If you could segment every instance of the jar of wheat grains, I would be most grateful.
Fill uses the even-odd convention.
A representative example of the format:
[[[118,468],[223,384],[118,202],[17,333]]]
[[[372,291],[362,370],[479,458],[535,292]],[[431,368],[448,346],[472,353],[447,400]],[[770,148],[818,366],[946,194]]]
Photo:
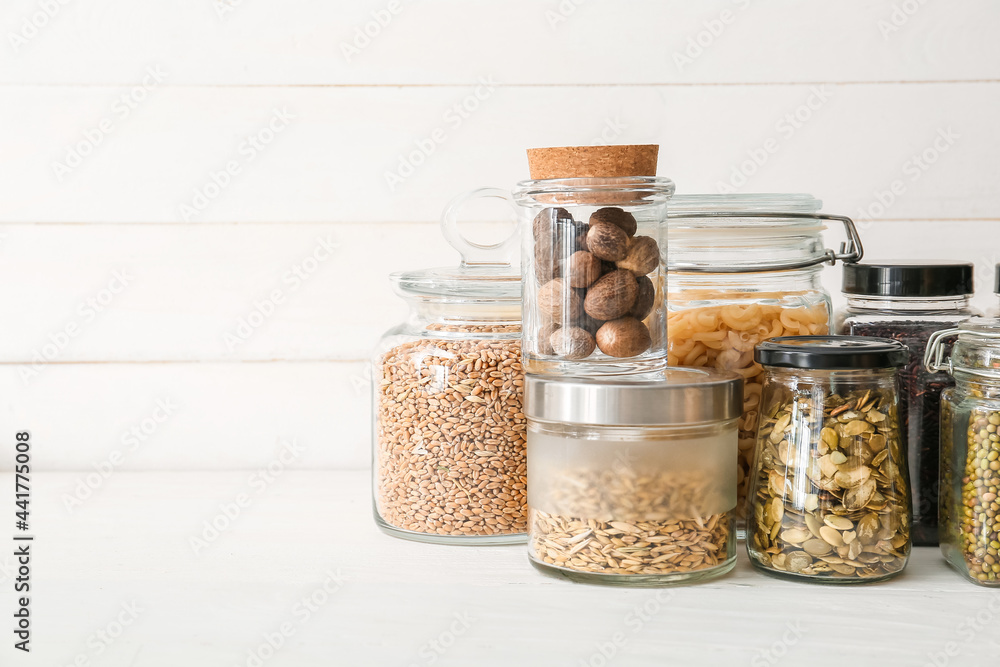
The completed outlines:
[[[446,238],[463,256],[460,266],[391,274],[394,290],[410,305],[408,320],[384,334],[373,356],[373,483],[375,520],[382,530],[397,537],[439,543],[500,544],[526,540],[526,505],[525,416],[522,411],[523,373],[521,362],[521,273],[510,262],[516,257],[519,240],[516,234],[493,246],[470,243],[459,233],[454,214],[463,202],[456,200],[446,212],[441,226]],[[493,196],[509,200],[509,195],[497,189]]]

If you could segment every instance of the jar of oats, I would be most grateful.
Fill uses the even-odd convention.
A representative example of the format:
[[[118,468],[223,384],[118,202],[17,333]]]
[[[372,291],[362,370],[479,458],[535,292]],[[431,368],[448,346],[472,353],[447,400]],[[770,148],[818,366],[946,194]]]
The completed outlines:
[[[744,378],[743,408],[739,423],[739,450],[736,460],[740,513],[746,498],[761,397],[762,367],[752,359],[755,344],[777,336],[829,334],[832,316],[830,296],[820,283],[823,265],[837,261],[856,262],[862,258],[862,245],[855,226],[849,218],[819,214],[822,203],[808,194],[675,195],[670,204],[667,221],[670,243],[668,247],[666,305],[668,364],[733,370]],[[838,252],[825,247],[822,234],[828,220],[844,224],[847,239]],[[737,520],[742,535],[743,515]]]
[[[451,206],[443,222],[444,235],[464,256],[460,266],[391,274],[393,288],[410,306],[409,320],[384,334],[373,357],[373,480],[375,520],[382,530],[394,536],[426,542],[487,545],[524,541],[526,530],[526,479],[525,444],[526,420],[522,407],[524,377],[521,362],[521,274],[510,262],[517,255],[518,235],[490,247],[467,242],[458,232]],[[495,191],[497,198],[509,198],[503,191]]]
[[[1000,319],[969,319],[953,329],[936,332],[929,341],[925,361],[930,372],[946,371],[955,378],[955,386],[944,391],[941,406],[941,438],[939,504],[939,536],[941,549],[948,563],[966,579],[984,586],[1000,587]],[[947,359],[948,345],[958,335]]]
[[[658,586],[710,578],[728,572],[735,564],[734,512],[736,504],[735,458],[737,443],[736,422],[740,412],[741,378],[736,374],[717,370],[673,368],[665,371],[600,378],[528,375],[526,389],[529,461],[529,558],[538,569],[578,581],[627,586]]]

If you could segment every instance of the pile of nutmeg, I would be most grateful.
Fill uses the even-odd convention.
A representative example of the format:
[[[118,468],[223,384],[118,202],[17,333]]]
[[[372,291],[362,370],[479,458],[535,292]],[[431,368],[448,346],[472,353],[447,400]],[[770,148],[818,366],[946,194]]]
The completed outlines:
[[[557,355],[566,359],[584,359],[597,349],[611,357],[633,357],[647,350],[652,344],[650,332],[643,322],[654,306],[655,286],[647,274],[656,271],[660,262],[659,245],[653,237],[636,235],[637,221],[631,213],[616,207],[601,208],[592,213],[588,222],[576,221],[566,209],[554,207],[542,210],[533,221],[534,263],[537,282],[536,306],[543,319],[538,335],[538,353],[545,355]]]

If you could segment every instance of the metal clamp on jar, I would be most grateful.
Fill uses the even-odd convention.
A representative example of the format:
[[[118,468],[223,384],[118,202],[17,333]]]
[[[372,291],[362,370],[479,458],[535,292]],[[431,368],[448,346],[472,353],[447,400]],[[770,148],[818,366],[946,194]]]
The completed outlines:
[[[532,563],[541,570],[586,582],[634,586],[654,586],[708,578],[729,571],[735,563],[734,509],[736,505],[735,454],[741,380],[735,374],[707,369],[676,369],[652,373],[625,375],[609,378],[574,378],[528,375],[525,396],[528,421],[529,509],[529,554]]]
[[[949,564],[970,581],[989,586],[1000,586],[1000,408],[1000,319],[970,319],[956,328],[937,332],[930,337],[924,362],[930,372],[946,371],[954,377],[956,385],[943,393],[941,407],[941,473],[939,489],[939,538],[942,551]],[[946,358],[948,342],[957,335],[950,357]]]

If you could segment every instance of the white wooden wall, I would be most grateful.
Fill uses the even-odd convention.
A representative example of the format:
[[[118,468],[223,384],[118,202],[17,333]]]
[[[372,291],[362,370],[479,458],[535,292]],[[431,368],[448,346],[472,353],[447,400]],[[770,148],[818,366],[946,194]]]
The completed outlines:
[[[509,186],[526,175],[525,147],[584,143],[660,143],[660,174],[673,177],[681,192],[718,192],[749,157],[759,156],[740,192],[810,192],[826,202],[825,210],[859,217],[869,257],[949,257],[976,261],[982,305],[992,304],[992,266],[1000,259],[997,114],[1000,109],[1000,4],[988,0],[804,3],[791,0],[508,1],[152,0],[5,0],[0,9],[0,288],[5,323],[0,334],[1,441],[16,429],[33,429],[37,464],[50,469],[89,469],[121,451],[120,469],[252,468],[273,459],[283,438],[305,445],[299,468],[360,468],[368,462],[367,354],[380,334],[405,314],[385,279],[389,271],[455,262],[435,227],[440,210],[453,195],[479,185]],[[228,345],[226,335],[277,289],[282,301],[246,341]],[[401,183],[388,184],[386,176],[421,145],[434,150]],[[830,268],[827,287],[836,292],[840,275]]]

